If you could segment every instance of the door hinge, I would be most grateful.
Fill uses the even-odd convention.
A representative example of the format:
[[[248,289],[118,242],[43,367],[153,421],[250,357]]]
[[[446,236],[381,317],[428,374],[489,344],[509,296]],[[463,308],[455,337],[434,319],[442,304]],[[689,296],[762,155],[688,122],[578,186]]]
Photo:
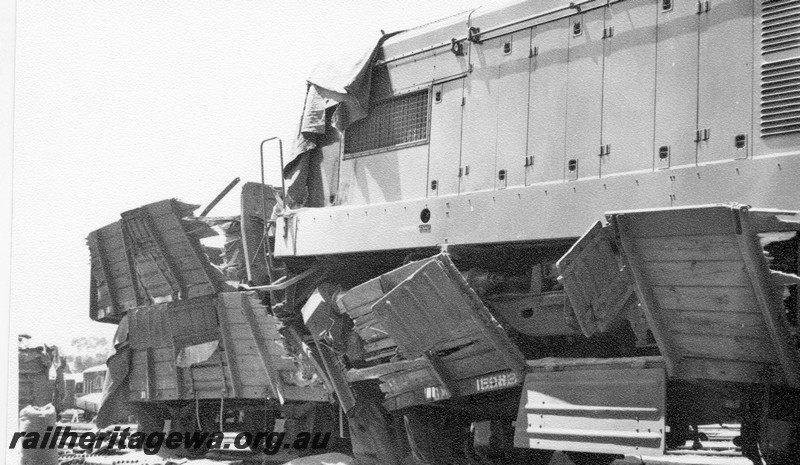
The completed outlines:
[[[538,46],[535,46],[530,49],[529,58],[535,57],[538,56]]]
[[[464,56],[464,52],[463,43],[455,38],[451,38],[451,51],[454,55],[459,56]]]
[[[458,174],[458,176],[459,178],[463,176],[463,167],[459,167]]]
[[[702,129],[697,129],[695,135],[694,142],[708,141],[710,138],[710,128],[704,128]]]
[[[465,106],[466,102],[466,97],[462,97],[461,106]]]
[[[610,144],[606,144],[600,146],[599,156],[602,157],[610,154]]]
[[[710,9],[710,0],[698,0],[697,5],[697,14],[707,13]]]
[[[604,28],[602,38],[605,39],[613,37],[614,33],[614,27],[612,26],[607,27],[609,28]]]

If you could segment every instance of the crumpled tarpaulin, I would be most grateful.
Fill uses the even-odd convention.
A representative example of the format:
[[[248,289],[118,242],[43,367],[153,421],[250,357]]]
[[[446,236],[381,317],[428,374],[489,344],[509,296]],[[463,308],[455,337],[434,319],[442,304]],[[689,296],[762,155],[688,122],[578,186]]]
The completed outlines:
[[[306,99],[299,132],[293,151],[285,162],[283,174],[287,182],[287,206],[294,209],[305,205],[308,194],[309,160],[313,152],[318,149],[319,140],[328,132],[328,121],[332,127],[341,132],[353,123],[367,116],[372,80],[372,68],[384,41],[397,33],[383,35],[376,43],[359,55],[351,58],[321,64],[316,67],[309,78]],[[333,109],[329,119],[326,114],[329,109]]]

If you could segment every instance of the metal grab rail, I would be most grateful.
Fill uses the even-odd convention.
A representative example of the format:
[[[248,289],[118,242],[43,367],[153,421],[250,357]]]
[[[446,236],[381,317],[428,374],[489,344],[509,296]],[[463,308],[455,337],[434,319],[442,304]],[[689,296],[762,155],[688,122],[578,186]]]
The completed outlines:
[[[281,181],[282,193],[284,200],[286,196],[286,188],[283,173],[283,163],[282,140],[276,136],[263,140],[260,145],[261,184],[263,222],[264,226],[263,236],[265,261],[266,263],[268,276],[271,283],[275,281],[274,270],[273,255],[272,248],[269,242],[268,232],[269,228],[269,219],[267,209],[266,194],[264,190],[265,183],[264,164],[264,144],[277,139],[279,148],[281,172]],[[269,291],[271,300],[275,301],[274,291]]]

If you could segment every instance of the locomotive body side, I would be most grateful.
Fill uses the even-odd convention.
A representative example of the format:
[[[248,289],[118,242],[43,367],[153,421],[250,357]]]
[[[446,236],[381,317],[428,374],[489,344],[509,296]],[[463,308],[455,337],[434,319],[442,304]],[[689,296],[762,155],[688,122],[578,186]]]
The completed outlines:
[[[323,147],[322,159],[340,162],[324,164],[326,209],[302,209],[278,220],[284,233],[276,242],[277,256],[306,256],[445,245],[576,238],[606,211],[736,202],[753,206],[796,210],[800,199],[795,184],[799,174],[797,91],[792,77],[800,66],[800,51],[791,38],[797,22],[788,15],[795,2],[628,0],[616,2],[582,2],[576,9],[553,2],[522,2],[469,12],[386,39],[373,72],[370,114]],[[426,222],[419,217],[426,208],[430,214]]]

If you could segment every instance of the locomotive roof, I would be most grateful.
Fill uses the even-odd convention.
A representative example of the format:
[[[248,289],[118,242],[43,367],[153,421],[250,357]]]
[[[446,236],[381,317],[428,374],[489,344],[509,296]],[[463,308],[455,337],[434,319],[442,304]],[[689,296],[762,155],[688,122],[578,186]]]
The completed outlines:
[[[409,29],[386,40],[383,45],[383,60],[390,60],[422,49],[440,44],[449,44],[453,38],[462,39],[466,37],[467,32],[470,27],[477,27],[484,31],[495,28],[558,8],[567,6],[571,3],[564,0],[511,0],[488,6],[483,6],[457,13],[447,17]]]

